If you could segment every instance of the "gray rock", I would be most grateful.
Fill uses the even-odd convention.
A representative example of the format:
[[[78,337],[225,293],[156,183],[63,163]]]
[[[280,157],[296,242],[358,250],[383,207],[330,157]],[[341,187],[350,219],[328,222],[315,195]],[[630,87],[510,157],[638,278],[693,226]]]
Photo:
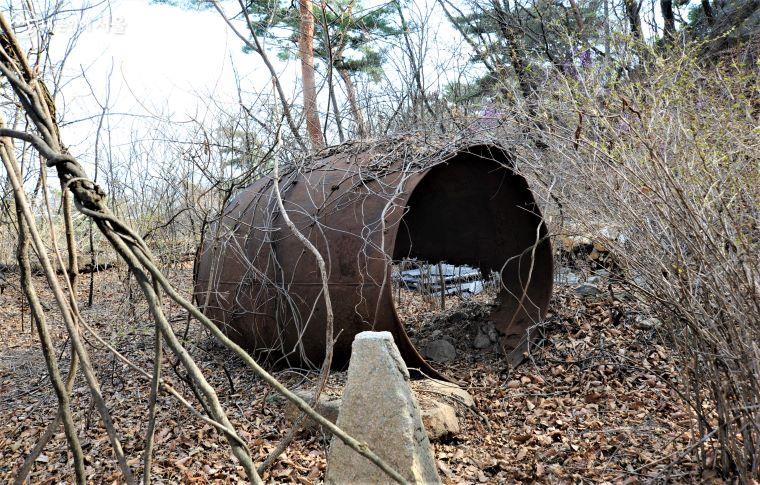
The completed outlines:
[[[456,413],[452,413],[448,408],[454,406],[463,406],[474,409],[475,403],[470,393],[453,383],[432,379],[413,380],[413,390],[421,406],[421,415],[429,440],[435,440],[445,436],[457,435],[459,427],[459,420],[454,421],[451,417],[456,417]],[[321,394],[315,409],[332,422],[337,422],[341,404],[341,397],[332,395]],[[284,412],[286,419],[293,423],[300,415],[301,411],[289,401],[285,406]],[[316,422],[307,417],[302,423],[303,428],[309,430],[316,430],[320,428]],[[308,402],[312,400],[313,390],[295,390],[297,395]],[[328,430],[320,429],[322,433],[329,434]],[[430,420],[431,426],[427,425]]]
[[[315,407],[316,411],[335,424],[338,418],[341,401],[340,397],[328,396],[321,394]],[[301,414],[301,410],[291,402],[289,400],[285,407],[284,413],[286,418],[291,422],[295,422]],[[319,426],[317,422],[308,417],[302,422],[303,429],[317,429]],[[300,390],[295,393],[307,402],[311,404],[313,397],[313,392]]]
[[[600,283],[602,278],[598,275],[593,275],[595,276],[591,276],[587,279],[587,283],[591,284],[596,285]]]
[[[478,349],[483,349],[488,347],[492,345],[492,342],[488,335],[479,332],[475,338],[473,342],[473,346]]]
[[[411,483],[441,483],[429,441],[423,426],[417,402],[410,388],[409,373],[389,332],[361,332],[355,338],[337,425],[360,442],[364,442],[379,456]],[[324,483],[333,484],[351,484],[358,483],[388,484],[396,483],[374,464],[333,436]]]
[[[422,408],[420,412],[422,421],[429,440],[433,441],[448,437],[455,436],[460,432],[460,425],[454,408],[446,402],[460,404],[470,407],[474,406],[474,401],[468,392],[451,383],[431,379],[423,381],[414,381],[419,388],[415,395],[419,396],[418,401],[423,400]],[[327,396],[322,394],[317,403],[315,409],[333,423],[337,422],[342,398],[335,396]],[[287,402],[284,411],[285,418],[292,423],[298,419],[301,413],[300,409],[291,402]],[[302,429],[313,431],[318,430],[328,436],[332,434],[307,416],[301,424]],[[295,393],[310,404],[313,395],[312,391],[299,390]]]
[[[439,402],[431,402],[429,407],[423,407],[421,413],[421,417],[429,438],[432,441],[457,435],[460,431],[459,421],[454,408],[447,404]]]
[[[645,318],[640,317],[636,319],[634,326],[638,329],[643,330],[647,330],[659,327],[663,323],[658,319],[653,317]]]
[[[649,289],[649,285],[646,277],[645,277],[641,275],[637,275],[633,277],[632,281],[634,285],[646,290],[647,289]]]
[[[493,343],[497,343],[498,342],[500,338],[500,334],[495,328],[493,324],[489,324],[487,328],[487,334],[489,338]]]
[[[565,285],[570,285],[577,284],[580,280],[580,276],[569,269],[564,267],[561,267],[555,272],[554,281],[556,284]]]
[[[586,297],[594,296],[599,295],[600,291],[598,287],[592,284],[584,283],[575,288],[575,293],[581,296]]]
[[[456,358],[456,349],[450,342],[444,339],[440,339],[429,342],[422,349],[423,356],[435,362],[444,363],[452,360]]]
[[[433,379],[426,379],[415,382],[417,392],[439,399],[442,397],[446,399],[473,409],[476,404],[470,393],[455,384],[449,382]]]
[[[456,323],[462,322],[467,320],[468,317],[467,314],[461,311],[457,311],[453,313],[448,317],[449,322]]]

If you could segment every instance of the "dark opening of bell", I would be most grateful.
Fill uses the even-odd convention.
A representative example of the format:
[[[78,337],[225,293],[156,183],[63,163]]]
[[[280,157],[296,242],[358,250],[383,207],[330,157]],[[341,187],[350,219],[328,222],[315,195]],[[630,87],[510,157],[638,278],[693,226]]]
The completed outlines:
[[[524,179],[513,173],[509,157],[504,151],[492,146],[474,147],[431,169],[414,189],[408,200],[406,211],[400,222],[393,253],[393,298],[396,312],[411,340],[425,357],[425,342],[439,338],[447,338],[463,348],[495,348],[504,335],[497,332],[487,318],[494,309],[516,306],[512,295],[520,294],[526,276],[525,251],[540,237],[541,218],[525,202],[533,200]]]

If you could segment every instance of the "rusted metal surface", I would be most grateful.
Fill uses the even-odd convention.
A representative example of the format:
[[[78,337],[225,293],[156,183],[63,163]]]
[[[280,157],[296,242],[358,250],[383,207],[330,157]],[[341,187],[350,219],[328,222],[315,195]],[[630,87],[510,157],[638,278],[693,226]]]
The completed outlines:
[[[497,306],[490,317],[501,334],[501,344],[511,362],[520,362],[528,341],[526,331],[544,315],[551,294],[553,266],[551,248],[542,219],[525,179],[511,172],[508,153],[492,145],[419,150],[404,142],[388,150],[354,148],[334,153],[302,170],[292,170],[281,182],[285,207],[294,224],[320,249],[327,263],[335,320],[334,366],[346,364],[354,335],[365,330],[390,330],[408,366],[433,376],[441,376],[423,359],[407,336],[394,306],[391,283],[391,261],[407,257],[474,266],[486,274],[493,270],[501,273],[503,283]],[[242,192],[227,208],[221,225],[213,229],[199,261],[196,298],[206,313],[232,337],[267,362],[294,365],[320,365],[325,353],[325,310],[316,260],[291,233],[278,213],[270,179],[262,179]]]

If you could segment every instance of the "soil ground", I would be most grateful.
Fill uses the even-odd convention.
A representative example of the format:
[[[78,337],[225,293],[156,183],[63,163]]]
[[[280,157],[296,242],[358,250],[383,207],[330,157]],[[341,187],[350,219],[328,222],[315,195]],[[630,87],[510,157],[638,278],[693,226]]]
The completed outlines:
[[[440,314],[425,302],[407,305],[407,316],[417,313],[418,339],[424,339],[437,329],[436,338],[447,338],[458,348],[456,360],[437,366],[471,393],[476,403],[476,410],[458,409],[462,430],[458,436],[433,444],[441,476],[445,483],[574,482],[612,482],[693,481],[713,479],[710,473],[701,473],[690,452],[692,417],[678,396],[674,359],[658,339],[656,326],[641,324],[644,314],[614,286],[592,297],[580,297],[571,286],[558,284],[547,320],[537,330],[541,335],[527,362],[513,370],[492,349],[473,349],[472,342],[484,322],[483,302],[465,301]],[[29,313],[23,304],[16,280],[11,276],[0,298],[0,417],[0,481],[8,482],[55,413],[56,403],[36,337],[30,333]],[[185,314],[171,305],[168,310],[177,333],[188,335],[190,351],[217,390],[230,417],[259,463],[290,430],[283,412],[286,404],[192,321],[187,327]],[[245,480],[224,439],[167,395],[160,395],[153,473],[159,483],[234,483]],[[149,372],[152,355],[152,327],[142,300],[129,301],[124,271],[111,270],[95,274],[94,306],[81,312],[103,337]],[[114,359],[90,338],[87,342],[132,470],[141,472],[149,383]],[[120,481],[107,437],[81,377],[75,382],[73,402],[90,481],[96,483]],[[323,477],[328,439],[316,432],[304,430],[264,477],[270,482],[319,483]],[[60,430],[36,462],[30,479],[34,483],[55,483],[72,480],[71,458]],[[44,302],[63,368],[68,366],[65,332],[43,279],[35,280]],[[275,374],[291,388],[308,388],[316,382],[316,372],[290,368]],[[162,374],[192,402],[192,394],[172,367],[173,359],[165,357]],[[190,268],[185,266],[169,271],[179,288],[190,288]],[[339,394],[344,373],[332,374],[327,392]],[[87,301],[88,274],[80,282],[79,302]]]

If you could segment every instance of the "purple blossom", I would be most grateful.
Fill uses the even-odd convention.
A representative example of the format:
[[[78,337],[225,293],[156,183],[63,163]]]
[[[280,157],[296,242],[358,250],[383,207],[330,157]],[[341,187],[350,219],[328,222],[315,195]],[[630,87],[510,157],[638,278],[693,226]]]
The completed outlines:
[[[589,68],[592,64],[593,58],[591,49],[587,49],[581,53],[579,57],[580,61],[580,65],[584,68]]]
[[[504,113],[493,107],[482,107],[476,118],[469,127],[470,130],[476,132],[495,128],[499,126],[504,115]]]
[[[483,119],[497,119],[503,116],[501,112],[495,108],[491,107],[485,107],[481,109],[480,116]]]

